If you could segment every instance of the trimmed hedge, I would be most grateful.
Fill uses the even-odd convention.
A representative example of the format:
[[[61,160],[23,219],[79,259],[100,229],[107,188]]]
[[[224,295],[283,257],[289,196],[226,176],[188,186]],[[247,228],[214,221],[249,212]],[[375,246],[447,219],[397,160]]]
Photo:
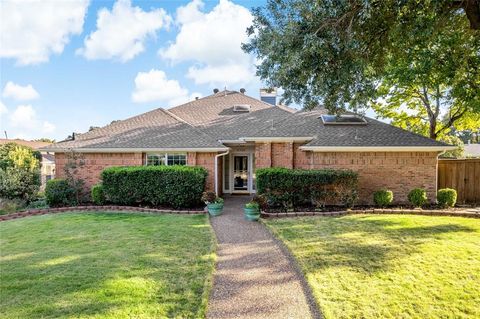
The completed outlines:
[[[329,169],[319,170],[289,169],[285,168],[263,168],[256,171],[257,192],[266,197],[269,206],[282,206],[285,208],[290,208],[314,204],[318,207],[322,207],[328,204],[341,204],[348,207],[352,207],[357,198],[358,174],[351,170],[333,170]]]
[[[101,175],[104,194],[107,200],[113,204],[126,205],[140,205],[163,206],[178,208],[194,207],[200,204],[205,185],[207,175],[207,171],[201,167],[179,166],[137,166],[133,167],[111,167],[104,170]]]
[[[382,190],[381,190],[374,192],[373,196],[374,202],[377,206],[381,207],[385,207],[391,204],[393,200],[393,192],[389,190],[384,189]]]
[[[103,187],[104,186],[100,183],[95,185],[94,185],[91,190],[91,196],[93,203],[95,203],[97,205],[104,205],[106,201],[104,192]]]
[[[455,189],[447,188],[442,189],[438,190],[437,195],[437,201],[441,207],[454,207],[456,203],[457,199],[457,193]]]
[[[428,199],[427,197],[426,190],[421,188],[415,188],[409,192],[408,197],[409,202],[415,206],[416,207],[420,207],[427,203]]]
[[[53,179],[46,182],[45,195],[46,203],[51,207],[72,206],[77,205],[75,189],[69,184],[67,180],[63,179]]]

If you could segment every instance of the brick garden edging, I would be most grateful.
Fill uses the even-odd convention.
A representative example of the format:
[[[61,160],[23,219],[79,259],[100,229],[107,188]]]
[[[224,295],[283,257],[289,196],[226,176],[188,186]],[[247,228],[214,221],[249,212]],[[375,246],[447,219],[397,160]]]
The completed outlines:
[[[453,216],[457,217],[480,218],[480,213],[470,212],[458,212],[446,210],[430,210],[408,209],[366,209],[364,210],[350,210],[327,212],[298,212],[276,213],[269,213],[262,211],[261,216],[265,218],[299,217],[312,216],[339,216],[359,214],[406,214],[413,215],[436,216]]]
[[[122,206],[75,206],[73,207],[50,208],[40,209],[33,209],[5,215],[0,215],[0,222],[3,221],[15,219],[32,216],[66,212],[84,212],[101,211],[103,212],[108,211],[131,212],[138,212],[160,214],[205,214],[206,212],[198,210],[197,211],[191,210],[174,210],[158,209],[138,207]]]

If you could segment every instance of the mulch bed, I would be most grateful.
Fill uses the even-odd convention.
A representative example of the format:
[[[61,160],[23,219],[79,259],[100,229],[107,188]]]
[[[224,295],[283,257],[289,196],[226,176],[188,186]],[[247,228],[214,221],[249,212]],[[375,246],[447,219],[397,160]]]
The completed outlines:
[[[167,214],[205,214],[206,212],[202,210],[182,210],[162,209],[148,208],[142,207],[120,206],[98,206],[92,205],[90,206],[79,206],[67,207],[55,208],[35,209],[31,209],[19,212],[4,215],[0,215],[0,221],[3,221],[20,218],[31,216],[50,214],[54,213],[71,212],[86,212],[99,211],[106,212],[110,211],[121,212],[140,212],[144,213]]]

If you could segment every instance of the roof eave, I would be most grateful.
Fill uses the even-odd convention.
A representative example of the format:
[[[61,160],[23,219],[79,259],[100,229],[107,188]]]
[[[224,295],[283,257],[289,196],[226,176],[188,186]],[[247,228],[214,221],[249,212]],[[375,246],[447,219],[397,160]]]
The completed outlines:
[[[230,149],[227,147],[211,147],[209,148],[42,148],[41,151],[57,153],[71,152],[71,151],[83,153],[128,153],[167,152],[215,152],[226,151]]]
[[[248,142],[298,142],[304,142],[313,140],[316,137],[243,137],[239,139]]]
[[[417,152],[424,151],[439,152],[443,152],[456,149],[456,146],[443,146],[438,146],[302,146],[298,149],[305,151],[322,152]]]

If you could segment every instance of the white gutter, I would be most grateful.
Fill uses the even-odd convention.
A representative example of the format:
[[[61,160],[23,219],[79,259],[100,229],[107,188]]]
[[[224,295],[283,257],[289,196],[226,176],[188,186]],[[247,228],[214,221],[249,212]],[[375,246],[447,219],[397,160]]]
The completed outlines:
[[[218,159],[222,156],[228,155],[229,154],[229,150],[228,150],[224,153],[218,154],[215,156],[214,171],[214,181],[215,193],[218,197],[219,194],[218,189]]]
[[[73,151],[83,153],[121,153],[156,152],[212,152],[225,151],[229,149],[225,147],[211,148],[50,148],[39,148],[38,151],[53,152],[60,153]]]
[[[449,150],[453,150],[457,148],[456,146],[302,146],[298,148],[303,151],[324,152],[412,152],[439,151],[444,152]]]
[[[246,144],[246,141],[242,140],[220,140],[218,141],[222,144]]]

